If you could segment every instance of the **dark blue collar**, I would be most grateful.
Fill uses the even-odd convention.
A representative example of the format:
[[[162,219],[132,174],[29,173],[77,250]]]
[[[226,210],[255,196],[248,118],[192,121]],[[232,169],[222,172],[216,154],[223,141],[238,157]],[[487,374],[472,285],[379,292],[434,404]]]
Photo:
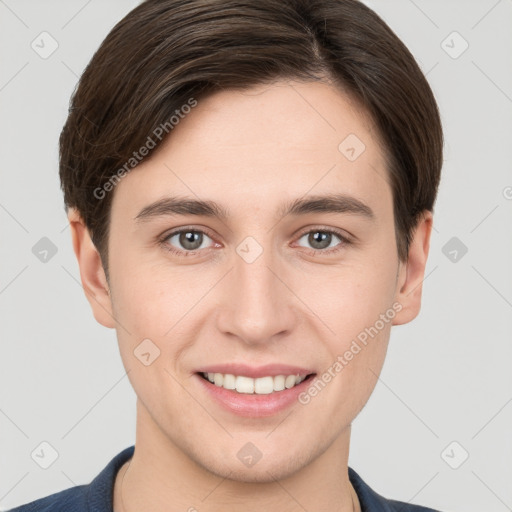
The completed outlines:
[[[59,492],[13,509],[9,512],[54,512],[58,511],[75,512],[112,512],[113,493],[116,476],[121,466],[133,456],[135,446],[130,446],[117,454],[95,478],[90,484],[76,486]],[[355,470],[349,467],[348,472],[349,478],[358,496],[362,512],[437,512],[432,509],[397,501],[387,499],[373,491],[362,479]]]

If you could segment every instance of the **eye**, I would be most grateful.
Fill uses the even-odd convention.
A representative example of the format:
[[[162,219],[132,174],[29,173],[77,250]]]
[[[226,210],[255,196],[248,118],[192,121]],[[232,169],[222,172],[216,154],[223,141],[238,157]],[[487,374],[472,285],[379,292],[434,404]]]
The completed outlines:
[[[204,231],[196,229],[187,228],[183,229],[180,229],[165,235],[160,242],[165,249],[172,253],[188,256],[189,254],[209,247],[206,239],[213,240]]]
[[[350,239],[337,231],[326,229],[313,229],[302,234],[298,241],[305,239],[307,243],[314,249],[310,251],[312,254],[323,253],[329,254],[340,250],[351,243]],[[332,246],[331,244],[336,241],[336,238],[341,242]]]
[[[181,256],[188,256],[193,255],[198,251],[214,247],[208,240],[213,243],[213,239],[204,231],[200,229],[188,228],[182,228],[166,234],[159,241],[160,245],[168,252]],[[314,255],[320,254],[330,254],[341,250],[346,246],[351,244],[351,240],[346,236],[339,232],[331,229],[311,229],[300,236],[299,242],[303,239],[313,248],[306,251]],[[299,243],[300,247],[309,248]],[[336,238],[339,242],[336,245]]]

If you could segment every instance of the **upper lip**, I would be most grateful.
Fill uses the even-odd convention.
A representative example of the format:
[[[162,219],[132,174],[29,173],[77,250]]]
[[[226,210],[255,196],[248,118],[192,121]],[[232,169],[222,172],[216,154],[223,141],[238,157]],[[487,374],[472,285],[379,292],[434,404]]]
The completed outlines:
[[[245,376],[255,378],[270,376],[274,377],[280,375],[297,375],[304,377],[315,372],[313,370],[302,367],[282,364],[270,364],[259,366],[251,366],[241,363],[228,363],[224,364],[209,365],[202,367],[197,370],[197,373],[212,373],[231,374],[239,376]]]

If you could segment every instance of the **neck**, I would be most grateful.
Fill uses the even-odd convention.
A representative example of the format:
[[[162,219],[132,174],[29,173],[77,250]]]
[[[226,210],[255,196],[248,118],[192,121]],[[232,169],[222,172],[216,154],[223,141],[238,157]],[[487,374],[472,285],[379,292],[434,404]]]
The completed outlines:
[[[132,459],[118,472],[114,489],[114,512],[133,512],[138,510],[167,511],[171,509],[192,512],[234,512],[242,508],[248,512],[263,510],[267,512],[302,512],[306,510],[332,510],[338,512],[351,512],[360,510],[357,498],[348,478],[348,450],[350,438],[350,427],[344,430],[336,440],[319,456],[292,474],[279,478],[269,470],[261,481],[249,482],[233,478],[233,474],[220,475],[208,470],[172,442],[151,419],[146,410],[138,404],[136,446]]]

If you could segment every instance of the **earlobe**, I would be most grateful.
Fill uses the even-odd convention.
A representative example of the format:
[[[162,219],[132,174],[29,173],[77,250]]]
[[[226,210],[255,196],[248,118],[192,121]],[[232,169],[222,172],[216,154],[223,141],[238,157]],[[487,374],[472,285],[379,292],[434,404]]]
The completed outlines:
[[[88,230],[78,211],[71,207],[68,212],[73,248],[79,265],[81,281],[86,297],[90,304],[95,318],[101,325],[111,328],[115,328],[115,321],[113,317],[112,305],[109,287],[99,253],[92,240]]]
[[[422,287],[425,274],[425,270],[430,246],[430,239],[433,222],[432,212],[426,210],[420,218],[415,230],[409,249],[408,257],[406,262],[401,262],[398,275],[395,300],[400,304],[402,308],[394,318],[393,325],[399,325],[407,323],[414,319],[419,313],[421,306]]]

